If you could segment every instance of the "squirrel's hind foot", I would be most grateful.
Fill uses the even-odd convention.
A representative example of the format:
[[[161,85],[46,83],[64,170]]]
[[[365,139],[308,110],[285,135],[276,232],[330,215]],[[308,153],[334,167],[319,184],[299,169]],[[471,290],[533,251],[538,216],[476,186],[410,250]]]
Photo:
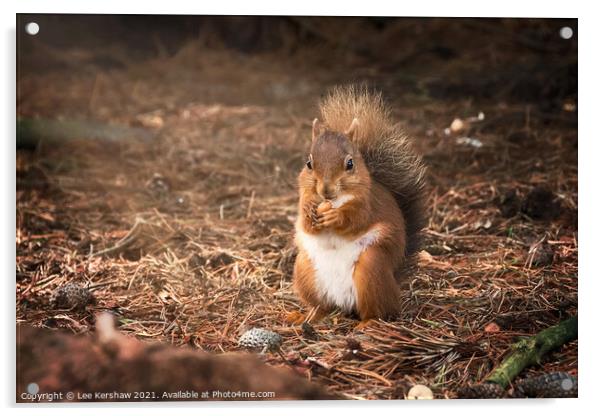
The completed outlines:
[[[293,311],[288,313],[286,317],[286,322],[295,325],[299,325],[305,322],[317,322],[325,316],[325,312],[317,306],[311,309],[306,315],[301,312],[297,311]]]
[[[297,325],[302,324],[305,320],[305,315],[302,313],[298,311],[294,311],[287,313],[286,318],[285,317],[286,322],[290,324]]]
[[[376,325],[376,320],[372,319],[364,319],[354,327],[354,331],[359,330],[361,330],[374,325],[375,323]]]

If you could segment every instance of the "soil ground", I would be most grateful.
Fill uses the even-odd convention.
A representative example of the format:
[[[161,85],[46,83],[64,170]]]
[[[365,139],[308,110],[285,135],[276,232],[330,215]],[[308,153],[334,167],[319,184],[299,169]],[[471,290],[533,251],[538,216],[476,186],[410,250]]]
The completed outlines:
[[[16,322],[83,333],[94,330],[94,313],[107,309],[117,316],[121,331],[139,338],[220,353],[239,350],[238,336],[249,327],[264,327],[282,334],[284,357],[269,353],[263,358],[273,366],[293,366],[300,374],[350,398],[401,399],[413,384],[427,384],[439,398],[455,398],[459,387],[482,380],[504,357],[513,342],[577,313],[577,200],[576,41],[565,41],[556,35],[564,21],[404,19],[380,28],[355,19],[336,32],[326,19],[301,21],[308,40],[304,46],[286,31],[278,44],[255,52],[238,43],[228,45],[203,35],[174,46],[160,37],[138,51],[114,41],[91,46],[22,42],[18,83],[18,115],[21,119],[90,120],[133,128],[112,141],[83,136],[17,149]],[[335,313],[313,326],[315,335],[285,321],[286,313],[302,308],[290,285],[295,251],[292,241],[297,199],[296,178],[304,162],[319,97],[333,85],[362,82],[381,90],[428,166],[429,222],[417,271],[403,279],[404,295],[400,318],[355,330],[356,320]],[[48,302],[53,291],[70,281],[92,288],[96,302],[83,310],[56,309]],[[522,375],[562,370],[577,374],[577,343],[573,341]],[[342,42],[364,32],[378,43]],[[459,133],[446,131],[457,117],[468,127]]]

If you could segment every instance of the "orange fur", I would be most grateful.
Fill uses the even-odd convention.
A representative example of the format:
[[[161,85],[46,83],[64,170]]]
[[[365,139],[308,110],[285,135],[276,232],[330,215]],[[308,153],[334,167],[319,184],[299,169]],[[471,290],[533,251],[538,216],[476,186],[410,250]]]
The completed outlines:
[[[402,214],[392,194],[378,182],[373,181],[361,155],[343,134],[326,131],[312,141],[312,169],[306,168],[299,174],[299,211],[302,230],[309,234],[317,234],[328,230],[339,236],[352,240],[364,234],[377,224],[379,231],[378,241],[366,249],[357,260],[352,277],[357,293],[356,312],[362,320],[391,317],[399,310],[399,290],[394,274],[403,266],[405,246],[405,226]],[[294,269],[294,288],[304,303],[310,306],[329,310],[334,307],[320,297],[315,287],[315,269],[304,248],[300,246]],[[319,204],[326,200],[325,195],[334,199],[343,195],[349,195],[354,198],[338,208],[318,209]],[[355,166],[352,172],[346,171],[344,161],[351,155]]]
[[[357,291],[357,311],[361,320],[366,320],[376,318],[383,318],[394,317],[399,310],[399,288],[394,276],[395,266],[390,260],[385,249],[378,246],[374,246],[369,248],[361,254],[356,265],[353,276],[354,283]]]
[[[400,126],[390,118],[391,111],[384,103],[381,94],[369,92],[365,87],[350,86],[333,88],[319,104],[323,122],[315,119],[312,125],[312,141],[307,164],[298,177],[299,190],[298,253],[294,270],[294,288],[306,305],[329,310],[338,305],[346,310],[352,309],[363,321],[394,316],[399,310],[399,290],[397,279],[420,247],[420,233],[426,222],[424,212],[424,166]]]
[[[294,288],[301,298],[301,299],[306,305],[317,306],[321,304],[320,300],[316,291],[314,279],[314,274],[313,267],[310,260],[304,251],[300,251],[297,256],[294,268]]]

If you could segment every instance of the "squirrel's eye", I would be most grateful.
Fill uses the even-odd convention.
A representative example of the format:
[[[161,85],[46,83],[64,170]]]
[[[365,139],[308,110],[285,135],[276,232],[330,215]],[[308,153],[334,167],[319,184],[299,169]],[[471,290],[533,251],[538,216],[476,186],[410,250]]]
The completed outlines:
[[[310,158],[308,161],[307,159],[306,165],[309,170],[312,170],[312,163]]]
[[[354,166],[352,158],[349,158],[346,163],[346,170],[352,170]]]

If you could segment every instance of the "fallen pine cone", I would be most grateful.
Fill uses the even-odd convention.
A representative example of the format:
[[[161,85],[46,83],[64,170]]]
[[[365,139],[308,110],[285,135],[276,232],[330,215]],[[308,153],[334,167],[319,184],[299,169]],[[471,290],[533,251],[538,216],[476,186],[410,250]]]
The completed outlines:
[[[60,286],[51,294],[50,303],[52,307],[60,309],[83,309],[90,303],[93,301],[93,296],[88,289],[76,283],[71,282]]]
[[[548,243],[544,241],[544,242],[533,244],[529,249],[529,254],[531,258],[531,264],[535,266],[547,266],[553,263],[554,259],[554,251],[552,247]]]
[[[516,383],[512,397],[523,398],[566,398],[577,397],[578,387],[577,378],[565,372],[555,372],[525,379]]]
[[[578,387],[577,378],[565,372],[556,372],[528,378],[516,382],[512,393],[508,394],[500,385],[490,382],[463,387],[458,392],[458,398],[473,399],[514,398],[566,398],[577,397]]]
[[[561,214],[561,205],[555,194],[547,188],[541,187],[536,187],[527,194],[521,206],[521,211],[529,217],[536,220],[541,220],[548,221],[556,219]]]
[[[277,351],[280,347],[282,343],[282,337],[278,334],[272,331],[260,328],[253,328],[243,333],[239,340],[239,346],[252,349],[261,349],[262,354],[268,351]]]
[[[315,330],[312,325],[307,322],[303,322],[301,326],[303,337],[310,340],[317,340],[319,336]]]
[[[502,398],[507,397],[505,390],[499,385],[495,383],[490,383],[486,382],[486,383],[479,384],[462,387],[458,392],[458,398],[469,399],[491,399]]]

